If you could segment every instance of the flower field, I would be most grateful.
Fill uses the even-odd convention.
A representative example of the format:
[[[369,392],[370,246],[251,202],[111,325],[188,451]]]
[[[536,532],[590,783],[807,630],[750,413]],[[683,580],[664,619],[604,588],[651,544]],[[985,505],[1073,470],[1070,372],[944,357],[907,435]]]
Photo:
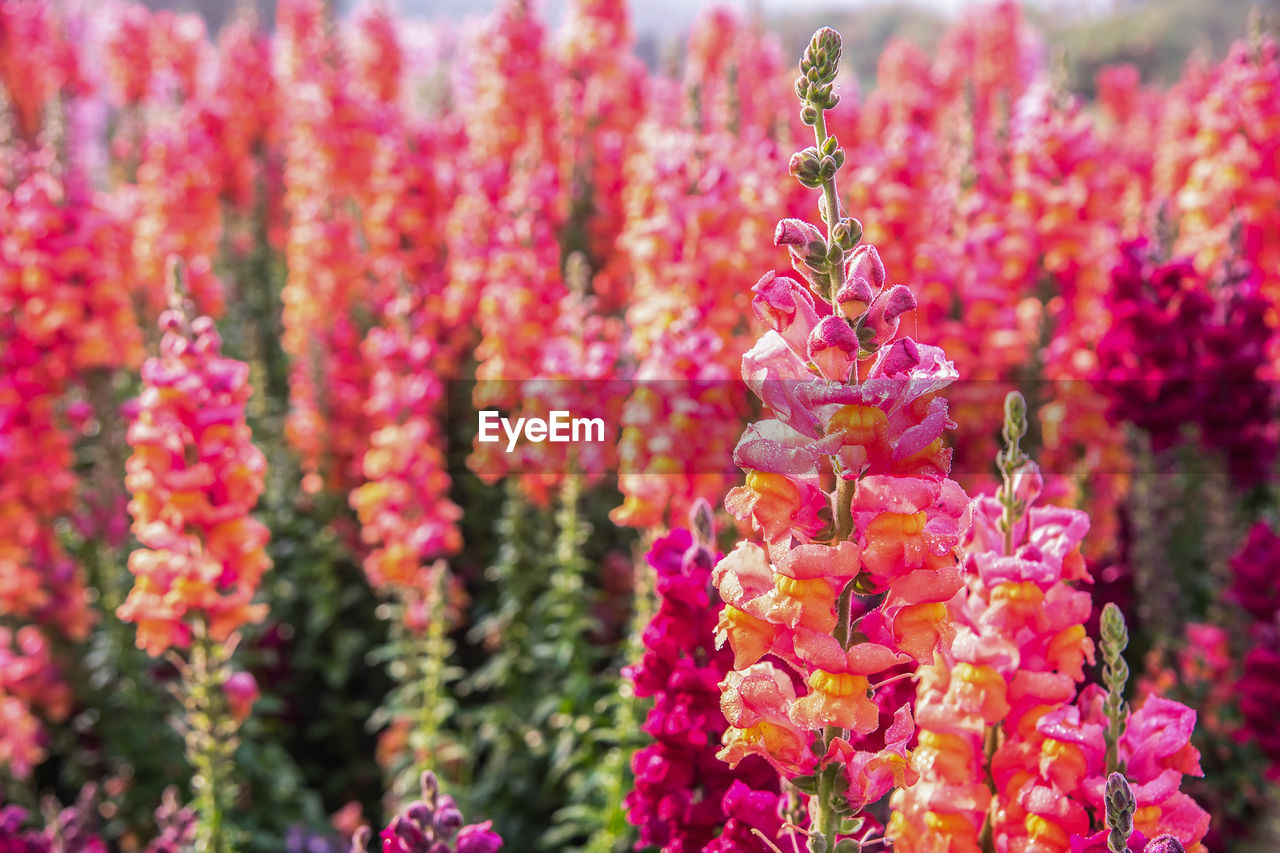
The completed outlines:
[[[533,0],[509,0],[471,29],[412,28],[376,3],[336,18],[321,0],[278,0],[273,20],[240,9],[215,33],[199,17],[119,3],[0,0],[0,852],[617,853],[1275,853],[1280,836],[1280,48],[1261,20],[1222,58],[1193,57],[1173,85],[1144,82],[1134,66],[1105,67],[1088,97],[1072,91],[1051,47],[1015,2],[997,2],[956,17],[934,51],[886,42],[871,86],[853,79],[840,33],[825,27],[797,46],[732,10],[705,10],[673,59],[644,62],[624,0],[574,0],[554,27]]]

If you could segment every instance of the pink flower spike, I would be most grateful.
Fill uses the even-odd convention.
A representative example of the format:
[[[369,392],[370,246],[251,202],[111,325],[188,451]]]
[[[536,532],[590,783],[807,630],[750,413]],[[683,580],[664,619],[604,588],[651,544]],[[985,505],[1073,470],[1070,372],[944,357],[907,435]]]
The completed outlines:
[[[857,336],[844,319],[830,314],[819,323],[810,336],[808,346],[808,356],[825,378],[846,383],[859,348],[859,342]]]

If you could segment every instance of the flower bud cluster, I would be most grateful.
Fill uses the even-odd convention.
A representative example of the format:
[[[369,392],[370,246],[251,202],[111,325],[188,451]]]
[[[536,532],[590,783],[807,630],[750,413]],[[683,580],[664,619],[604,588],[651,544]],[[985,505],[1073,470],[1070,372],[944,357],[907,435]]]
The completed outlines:
[[[381,831],[377,848],[385,853],[498,853],[504,842],[491,828],[491,822],[463,826],[463,817],[452,797],[440,793],[438,779],[428,770],[421,777],[422,798],[407,806]],[[368,853],[372,834],[366,825],[357,832],[353,840],[352,853]]]

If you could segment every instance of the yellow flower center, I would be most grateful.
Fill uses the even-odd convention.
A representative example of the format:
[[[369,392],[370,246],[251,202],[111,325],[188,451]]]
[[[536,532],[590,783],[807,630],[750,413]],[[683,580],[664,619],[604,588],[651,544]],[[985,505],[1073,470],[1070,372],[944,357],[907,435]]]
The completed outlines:
[[[841,434],[846,445],[870,445],[883,438],[887,429],[887,415],[879,407],[850,404],[842,407],[834,413],[827,425],[826,431],[828,435],[837,433]]]
[[[885,512],[878,515],[869,523],[867,531],[868,539],[876,535],[890,535],[911,536],[920,534],[924,528],[927,515],[923,512],[912,514],[906,514]]]
[[[788,596],[801,599],[808,599],[818,596],[827,596],[831,593],[830,585],[823,578],[801,579],[793,578],[780,574],[775,577],[775,587],[781,593]]]
[[[971,743],[963,737],[955,734],[922,730],[919,734],[919,747],[923,749],[932,749],[941,754],[960,756],[966,759],[973,758],[973,749]]]
[[[1025,819],[1025,825],[1029,839],[1034,842],[1046,842],[1051,845],[1064,847],[1069,844],[1070,838],[1063,828],[1039,815],[1029,813]]]
[[[746,487],[763,496],[769,496],[790,503],[799,503],[799,492],[793,483],[784,476],[780,474],[757,471],[751,471],[746,478]]]
[[[752,743],[758,743],[771,754],[781,754],[791,747],[795,739],[793,733],[780,725],[767,721],[761,721],[753,726],[739,731],[741,740]]]
[[[1035,583],[1029,581],[1000,583],[992,592],[992,600],[1015,606],[1024,606],[1028,604],[1038,604],[1044,600],[1044,594]]]
[[[961,813],[940,813],[931,811],[926,814],[925,819],[926,825],[929,831],[937,834],[941,837],[961,838],[974,836],[976,832],[971,821]]]
[[[869,686],[868,681],[865,677],[846,673],[832,673],[821,670],[816,670],[808,677],[808,683],[814,690],[831,696],[848,697],[861,693],[865,694]]]
[[[953,670],[953,677],[967,683],[976,685],[989,686],[997,685],[1003,687],[1004,679],[994,668],[987,666],[980,666],[964,662],[956,664]]]

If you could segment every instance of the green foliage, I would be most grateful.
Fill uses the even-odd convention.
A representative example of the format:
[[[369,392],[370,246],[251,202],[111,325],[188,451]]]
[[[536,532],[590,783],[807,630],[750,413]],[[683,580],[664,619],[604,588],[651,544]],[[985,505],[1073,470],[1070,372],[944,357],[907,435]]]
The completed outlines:
[[[386,671],[373,663],[372,652],[387,641],[388,625],[375,614],[379,603],[339,534],[340,507],[320,507],[310,513],[300,511],[286,495],[297,469],[289,464],[270,479],[262,517],[274,532],[269,551],[275,566],[264,578],[264,593],[272,605],[267,628],[243,649],[246,667],[257,673],[264,696],[255,713],[262,736],[293,757],[306,786],[319,794],[325,811],[332,812],[357,799],[367,815],[379,814],[382,773],[375,760],[377,738],[366,727],[379,702],[392,687]],[[327,701],[312,701],[318,697],[332,697]]]
[[[55,777],[36,781],[52,787],[61,801],[70,802],[86,783],[101,782],[107,805],[102,830],[105,839],[118,840],[129,833],[151,830],[153,813],[165,788],[175,784],[187,789],[191,772],[183,757],[183,740],[169,723],[177,708],[164,686],[176,678],[171,665],[155,661],[135,647],[133,628],[104,613],[89,638],[72,681],[78,710],[69,727],[58,730],[51,748]]]
[[[410,727],[406,739],[408,748],[395,755],[393,764],[386,769],[392,779],[391,792],[398,801],[409,801],[418,795],[422,773],[452,766],[464,758],[455,738],[443,730],[457,707],[448,687],[464,673],[449,663],[455,646],[448,635],[448,576],[442,567],[435,575],[436,588],[425,632],[408,629],[404,616],[407,605],[402,600],[379,608],[387,615],[391,629],[390,643],[372,653],[371,662],[387,663],[389,676],[397,683],[384,703],[369,720],[369,726],[376,730],[400,721]]]
[[[484,577],[493,595],[475,604],[470,654],[482,649],[489,654],[458,687],[461,705],[460,726],[473,765],[455,780],[465,813],[489,816],[504,838],[534,839],[541,850],[622,850],[630,846],[630,830],[620,818],[628,756],[625,746],[636,729],[619,687],[617,671],[626,648],[618,630],[601,619],[605,593],[599,568],[607,550],[620,535],[590,515],[614,504],[590,492],[582,494],[576,478],[565,480],[555,513],[531,505],[514,484],[509,487],[497,530],[500,551]],[[592,536],[593,527],[606,535]]]

